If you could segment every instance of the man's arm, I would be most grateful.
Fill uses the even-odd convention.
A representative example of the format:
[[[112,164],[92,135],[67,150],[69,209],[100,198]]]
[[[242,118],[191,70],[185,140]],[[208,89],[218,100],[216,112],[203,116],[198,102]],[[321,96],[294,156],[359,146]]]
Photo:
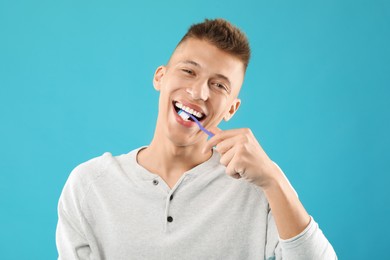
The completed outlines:
[[[223,131],[217,128],[211,129],[211,131],[216,134],[207,143],[203,151],[209,151],[214,145],[221,156],[220,163],[226,166],[226,173],[234,178],[243,178],[248,181],[257,185],[262,189],[269,203],[278,232],[282,248],[283,256],[289,259],[338,259],[333,249],[316,224],[306,211],[292,187],[283,173],[280,169],[267,155],[261,147],[257,140],[249,129],[236,129]],[[300,240],[305,242],[296,242]]]
[[[58,220],[56,232],[56,244],[58,252],[58,259],[91,259],[91,249],[85,234],[88,228],[81,209],[81,200],[84,196],[82,181],[80,177],[80,166],[74,169],[70,175],[64,187],[58,203]]]
[[[269,166],[270,175],[275,177],[271,180],[270,180],[268,185],[262,188],[266,196],[273,214],[280,238],[283,239],[289,239],[299,234],[308,226],[311,219],[299,199],[294,190],[277,165],[272,162]]]
[[[243,178],[257,185],[262,188],[267,198],[274,216],[280,238],[287,239],[296,236],[306,228],[310,221],[310,217],[299,200],[290,184],[284,175],[275,163],[273,163],[261,147],[252,133],[249,129],[238,129],[223,131],[216,129],[211,130],[216,133],[214,137],[209,140],[205,150],[206,151],[215,145],[217,150],[221,155],[221,163],[225,165],[227,174],[235,178]]]
[[[86,239],[81,231],[82,229],[78,222],[79,220],[75,219],[67,214],[60,202],[58,208],[58,220],[56,234],[56,244],[58,252],[58,259],[90,259],[91,250],[88,244]]]

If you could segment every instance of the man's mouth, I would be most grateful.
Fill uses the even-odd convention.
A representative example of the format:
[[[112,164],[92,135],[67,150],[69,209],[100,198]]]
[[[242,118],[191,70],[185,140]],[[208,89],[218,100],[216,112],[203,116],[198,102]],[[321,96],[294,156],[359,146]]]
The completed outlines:
[[[206,117],[206,115],[199,111],[197,111],[194,109],[188,107],[177,101],[173,101],[173,103],[176,113],[177,113],[181,110],[187,111],[186,112],[191,114],[199,121],[201,121],[205,119]],[[191,121],[195,121],[190,117],[188,120]]]

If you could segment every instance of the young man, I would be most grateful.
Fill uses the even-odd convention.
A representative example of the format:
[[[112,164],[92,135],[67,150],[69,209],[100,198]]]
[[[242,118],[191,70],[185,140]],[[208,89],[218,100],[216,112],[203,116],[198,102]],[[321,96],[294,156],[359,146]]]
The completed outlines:
[[[127,154],[116,156],[107,153],[80,165],[72,172],[63,190],[58,207],[59,216],[56,240],[60,259],[283,259],[337,259],[335,252],[313,219],[308,215],[282,171],[266,154],[253,134],[249,129],[221,130],[217,128],[222,119],[229,120],[241,105],[238,96],[244,77],[250,54],[248,41],[242,32],[225,20],[216,19],[193,25],[178,45],[166,66],[159,66],[154,75],[154,88],[160,92],[158,117],[154,137],[149,146],[136,149]],[[213,132],[215,136],[207,140],[207,135],[192,121],[187,121],[178,115],[179,109],[187,110],[198,118],[205,128]]]

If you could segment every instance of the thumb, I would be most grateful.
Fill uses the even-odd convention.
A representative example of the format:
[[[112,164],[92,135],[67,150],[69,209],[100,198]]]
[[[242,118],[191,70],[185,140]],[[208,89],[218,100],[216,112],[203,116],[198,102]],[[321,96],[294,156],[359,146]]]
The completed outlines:
[[[219,133],[223,132],[221,129],[216,126],[212,127],[208,130],[211,132],[215,135]]]
[[[209,138],[207,141],[206,146],[202,149],[202,153],[205,153],[215,145],[213,144],[215,141],[215,135],[224,131],[222,130],[216,126],[215,126],[213,127],[208,128],[208,131],[212,133],[213,135],[214,133],[214,137]],[[214,140],[214,141],[210,141],[213,140]]]

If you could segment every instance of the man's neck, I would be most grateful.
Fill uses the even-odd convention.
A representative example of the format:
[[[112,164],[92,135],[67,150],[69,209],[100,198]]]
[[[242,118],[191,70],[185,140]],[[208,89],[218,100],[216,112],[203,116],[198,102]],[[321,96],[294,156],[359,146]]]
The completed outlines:
[[[199,145],[183,146],[178,146],[170,142],[158,142],[155,137],[149,146],[138,153],[137,158],[138,163],[150,172],[158,175],[172,188],[185,172],[206,161],[212,156],[212,152],[204,154],[201,151],[203,146]]]

